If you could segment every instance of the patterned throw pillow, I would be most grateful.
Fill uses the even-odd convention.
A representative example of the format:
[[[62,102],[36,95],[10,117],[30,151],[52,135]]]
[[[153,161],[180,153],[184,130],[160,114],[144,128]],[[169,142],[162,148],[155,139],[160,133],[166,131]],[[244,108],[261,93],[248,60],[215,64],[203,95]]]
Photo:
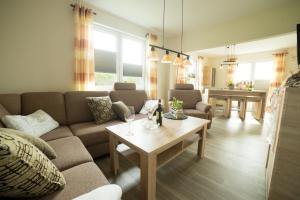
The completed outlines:
[[[96,124],[101,124],[112,120],[116,118],[116,116],[112,109],[112,104],[111,100],[109,96],[104,96],[106,97],[87,97],[87,99],[88,105],[94,117]]]
[[[43,140],[39,138],[32,136],[21,131],[16,130],[12,129],[4,128],[0,128],[0,132],[3,131],[4,131],[9,134],[15,135],[24,139],[31,143],[35,146],[42,152],[50,159],[54,159],[57,157],[55,152],[53,148],[47,143]]]
[[[23,198],[36,197],[48,194],[61,189],[65,186],[66,182],[63,176],[51,161],[36,147],[26,140],[15,135],[7,133],[3,128],[0,132],[0,186],[0,196],[2,197]]]

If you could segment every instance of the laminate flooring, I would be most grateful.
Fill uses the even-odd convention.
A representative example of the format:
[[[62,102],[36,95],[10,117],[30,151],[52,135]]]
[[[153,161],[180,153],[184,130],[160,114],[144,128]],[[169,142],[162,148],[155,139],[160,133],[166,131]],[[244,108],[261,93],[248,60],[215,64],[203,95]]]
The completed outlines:
[[[267,153],[267,144],[265,139],[261,132],[262,128],[262,124],[257,121],[248,113],[244,122],[239,119],[236,112],[232,112],[232,118],[214,117],[211,129],[208,130],[205,154],[205,158],[200,160],[196,157],[197,144],[190,146],[187,150],[157,171],[157,191],[156,196],[157,200],[265,200],[265,168]],[[120,157],[120,172],[117,176],[113,176],[110,171],[109,155],[96,160],[96,162],[110,182],[120,185],[123,191],[123,195],[122,200],[140,200],[140,190],[139,186],[140,170],[124,158]]]

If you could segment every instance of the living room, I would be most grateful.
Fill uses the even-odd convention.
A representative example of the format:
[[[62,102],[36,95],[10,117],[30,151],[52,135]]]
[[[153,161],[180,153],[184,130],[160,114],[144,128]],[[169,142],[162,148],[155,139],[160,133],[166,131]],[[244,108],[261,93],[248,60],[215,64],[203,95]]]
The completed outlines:
[[[256,200],[299,199],[300,174],[299,147],[300,140],[298,119],[300,108],[299,42],[300,2],[296,0],[241,1],[237,0],[222,1],[168,0],[139,1],[135,0],[0,0],[0,61],[0,178],[0,197],[4,199],[16,198],[23,199],[75,199],[146,200],[231,199]]]

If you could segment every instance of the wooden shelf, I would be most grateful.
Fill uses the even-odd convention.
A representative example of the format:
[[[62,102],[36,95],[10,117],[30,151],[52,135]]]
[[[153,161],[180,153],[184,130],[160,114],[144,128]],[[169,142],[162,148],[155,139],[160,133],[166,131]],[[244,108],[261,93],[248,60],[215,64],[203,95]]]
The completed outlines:
[[[163,166],[180,154],[187,148],[194,143],[199,141],[201,138],[199,134],[194,134],[184,140],[178,143],[161,153],[157,155],[157,167],[159,168]],[[117,147],[117,151],[123,156],[136,166],[140,166],[140,158],[139,153],[135,151],[126,145],[124,144],[119,144]]]

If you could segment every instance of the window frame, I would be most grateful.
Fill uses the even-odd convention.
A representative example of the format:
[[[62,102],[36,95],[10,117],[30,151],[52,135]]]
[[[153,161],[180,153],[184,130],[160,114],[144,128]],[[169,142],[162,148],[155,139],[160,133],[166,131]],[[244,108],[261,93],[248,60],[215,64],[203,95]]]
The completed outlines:
[[[110,34],[116,37],[116,67],[116,82],[123,82],[123,56],[122,43],[122,39],[128,39],[134,41],[140,42],[142,45],[142,74],[143,84],[142,86],[138,85],[137,84],[137,89],[146,89],[147,79],[146,74],[147,76],[146,61],[146,53],[147,43],[146,38],[144,38],[125,32],[97,23],[93,23],[93,31],[98,31],[104,33]],[[96,90],[112,90],[112,86],[104,85],[103,86],[99,85],[95,85]]]

